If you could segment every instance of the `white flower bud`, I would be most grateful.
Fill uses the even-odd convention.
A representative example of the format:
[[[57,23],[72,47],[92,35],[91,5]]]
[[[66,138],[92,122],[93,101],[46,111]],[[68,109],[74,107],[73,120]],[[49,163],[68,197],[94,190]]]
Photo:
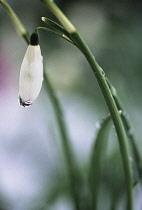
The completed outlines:
[[[21,66],[19,84],[19,100],[21,105],[25,107],[28,106],[30,106],[38,96],[40,92],[42,86],[43,76],[43,56],[42,58],[40,47],[38,43],[38,35],[37,33],[33,33],[31,37],[31,42],[29,46],[28,47]]]

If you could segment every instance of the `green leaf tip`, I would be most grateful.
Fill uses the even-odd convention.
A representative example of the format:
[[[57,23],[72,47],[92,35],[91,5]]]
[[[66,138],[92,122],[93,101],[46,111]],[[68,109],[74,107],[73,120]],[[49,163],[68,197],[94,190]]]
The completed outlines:
[[[70,34],[60,25],[52,20],[50,20],[50,19],[45,17],[41,17],[41,20],[47,24],[53,27],[59,31],[64,34],[70,39]]]
[[[41,2],[45,4],[56,17],[64,27],[66,31],[70,34],[76,33],[76,29],[66,16],[65,16],[58,6],[53,2],[55,1],[49,0],[41,0]]]
[[[101,182],[102,168],[102,163],[105,158],[106,154],[106,150],[108,143],[109,136],[111,125],[111,119],[110,115],[106,117],[100,125],[100,127],[97,133],[92,150],[91,158],[90,163],[89,179],[90,183],[90,188],[92,195],[93,209],[96,210],[97,208],[97,202],[99,194],[100,186]]]

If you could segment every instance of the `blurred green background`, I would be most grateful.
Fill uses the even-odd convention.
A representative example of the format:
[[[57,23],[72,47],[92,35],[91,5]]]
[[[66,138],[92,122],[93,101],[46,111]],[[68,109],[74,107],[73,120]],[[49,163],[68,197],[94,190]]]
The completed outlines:
[[[0,8],[0,114],[1,118],[0,123],[0,197],[2,209],[13,210],[34,210],[38,209],[61,210],[70,210],[74,209],[73,204],[68,191],[68,178],[66,170],[65,161],[62,145],[52,105],[44,85],[39,97],[31,107],[27,108],[20,107],[18,103],[18,84],[20,68],[27,46],[23,39],[18,35],[10,21],[4,12]],[[138,1],[94,0],[83,1],[59,0],[55,1],[75,26],[78,30],[92,51],[100,65],[104,70],[111,83],[115,86],[129,116],[136,138],[139,151],[142,151],[141,135],[142,101],[141,93],[142,89],[142,72],[141,68],[142,58],[142,1]],[[62,39],[45,31],[40,31],[40,44],[47,72],[59,98],[63,108],[67,127],[69,132],[71,145],[73,149],[76,162],[82,175],[86,179],[90,164],[91,149],[99,126],[99,122],[107,116],[108,110],[96,80],[90,68],[85,59],[77,49]],[[125,198],[123,186],[124,181],[118,144],[113,125],[111,133],[104,155],[104,160],[102,164],[103,171],[101,189],[100,195],[98,201],[98,208],[102,210],[113,209],[113,205],[111,199],[116,191],[117,209],[123,209],[124,202]],[[47,17],[56,21],[55,17],[51,13],[40,1],[36,0],[31,1],[25,0],[16,1],[8,0],[8,2],[17,14],[29,32],[31,33],[39,26],[47,26],[41,21],[41,17]],[[138,186],[135,190],[135,210],[142,210],[141,190]]]

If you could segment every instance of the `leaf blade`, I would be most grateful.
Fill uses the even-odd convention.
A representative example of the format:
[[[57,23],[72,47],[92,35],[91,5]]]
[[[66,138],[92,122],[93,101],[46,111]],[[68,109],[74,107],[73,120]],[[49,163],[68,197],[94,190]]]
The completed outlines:
[[[92,206],[94,210],[98,209],[97,208],[97,200],[99,192],[100,185],[101,169],[101,164],[103,159],[102,158],[104,154],[104,150],[106,149],[107,143],[106,138],[108,138],[110,129],[111,122],[111,118],[109,115],[102,123],[100,128],[98,131],[92,151],[90,167],[89,176],[90,189],[92,197]]]

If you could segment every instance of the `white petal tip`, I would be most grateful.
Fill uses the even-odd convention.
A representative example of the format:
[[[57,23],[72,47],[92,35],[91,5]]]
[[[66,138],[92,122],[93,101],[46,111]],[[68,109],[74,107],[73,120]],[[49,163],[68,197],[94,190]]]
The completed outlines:
[[[29,98],[27,101],[23,101],[19,95],[19,99],[20,105],[24,107],[28,107],[32,105],[33,103]]]

